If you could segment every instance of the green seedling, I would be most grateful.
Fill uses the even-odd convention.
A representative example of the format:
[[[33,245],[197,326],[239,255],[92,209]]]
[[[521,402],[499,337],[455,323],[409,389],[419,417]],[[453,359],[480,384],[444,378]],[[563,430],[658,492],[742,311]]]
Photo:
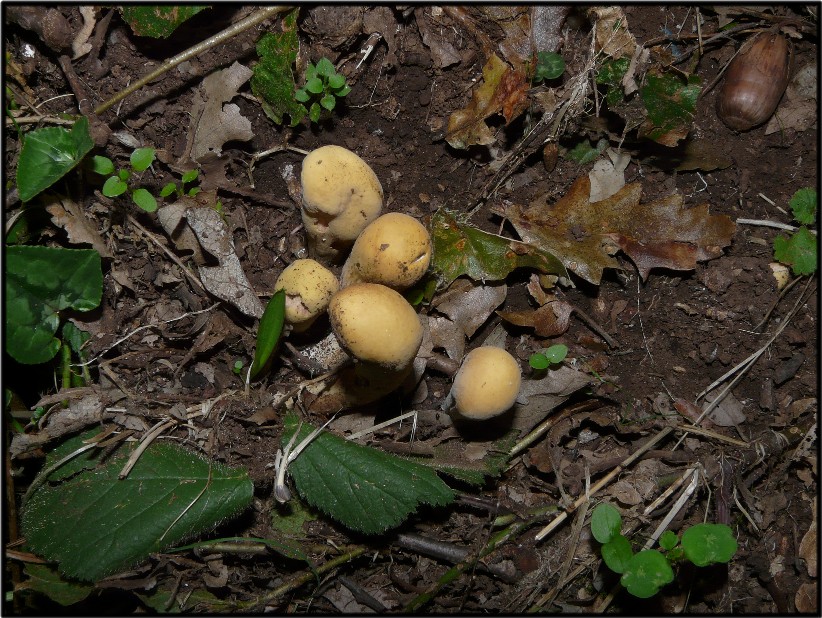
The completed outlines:
[[[563,344],[555,344],[539,353],[532,354],[529,358],[529,363],[532,369],[539,371],[545,370],[554,364],[560,364],[566,357],[569,349]]]
[[[564,60],[561,55],[553,52],[539,51],[537,54],[537,60],[533,79],[533,83],[537,83],[541,81],[549,81],[557,78],[561,76],[565,69],[565,65]]]
[[[134,149],[130,157],[131,169],[115,169],[114,163],[106,157],[96,155],[92,159],[92,170],[103,176],[108,176],[102,188],[102,192],[106,197],[113,198],[129,192],[134,203],[139,207],[147,212],[155,212],[158,206],[156,198],[146,189],[141,187],[133,188],[128,183],[134,173],[142,173],[150,167],[155,158],[155,149],[148,147]]]
[[[284,290],[280,289],[272,296],[259,323],[254,358],[249,373],[249,379],[253,379],[259,375],[265,367],[267,367],[272,355],[280,340],[284,324],[286,295]]]
[[[199,173],[197,169],[186,171],[182,176],[181,183],[170,182],[163,186],[159,194],[161,198],[165,198],[175,193],[179,197],[187,196],[192,197],[201,191],[201,187],[193,186],[186,189],[184,185],[190,184],[197,180]]]
[[[794,194],[789,203],[794,219],[802,225],[788,236],[781,235],[774,239],[774,259],[791,267],[794,275],[809,275],[817,270],[817,246],[818,240],[809,230],[807,226],[815,224],[818,200],[817,191],[812,188],[804,188],[799,190]]]
[[[243,360],[239,359],[238,359],[233,363],[232,370],[236,375],[240,375],[244,366],[244,364]]]
[[[332,63],[326,58],[321,58],[316,65],[309,63],[305,75],[305,83],[303,87],[296,90],[293,98],[300,103],[306,110],[311,122],[318,122],[323,114],[328,114],[336,107],[337,99],[345,97],[352,89],[347,84],[344,76],[336,72]]]
[[[694,525],[683,532],[681,538],[671,531],[665,531],[659,538],[659,550],[649,549],[634,553],[630,541],[621,534],[622,524],[621,515],[615,507],[605,503],[597,505],[592,514],[591,523],[592,536],[602,544],[601,553],[603,560],[608,568],[621,575],[620,582],[630,594],[639,598],[648,598],[658,593],[661,588],[674,580],[673,566],[684,561],[688,561],[699,567],[729,562],[739,548],[731,529],[727,525],[706,523]]]

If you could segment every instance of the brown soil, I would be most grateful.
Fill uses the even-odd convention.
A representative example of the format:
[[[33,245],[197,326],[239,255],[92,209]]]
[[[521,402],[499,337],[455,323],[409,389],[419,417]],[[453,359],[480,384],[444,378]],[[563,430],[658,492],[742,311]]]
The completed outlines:
[[[575,366],[603,378],[596,388],[576,395],[552,413],[573,412],[480,489],[458,486],[468,497],[445,509],[422,509],[400,528],[477,552],[487,541],[495,511],[519,513],[584,495],[586,468],[594,483],[666,426],[689,424],[683,416],[666,417],[674,402],[692,402],[709,385],[762,347],[798,302],[789,324],[731,389],[744,419],[731,427],[710,426],[711,434],[689,433],[677,450],[672,450],[682,432],[675,431],[603,489],[598,497],[617,505],[639,529],[632,539],[640,546],[669,512],[673,499],[647,515],[637,515],[690,467],[698,466],[702,482],[668,527],[676,532],[704,520],[730,524],[740,545],[729,565],[679,570],[676,581],[651,600],[638,600],[618,591],[609,612],[789,613],[816,605],[816,568],[799,549],[814,520],[818,494],[816,445],[773,441],[774,432],[816,435],[818,372],[818,287],[816,277],[802,279],[781,296],[770,268],[775,228],[739,225],[725,254],[688,272],[655,270],[644,283],[626,259],[624,272],[608,271],[599,287],[577,280],[560,294],[591,317],[619,344],[612,349],[585,323],[572,317],[569,329],[559,337],[539,340],[530,329],[506,326],[510,351],[526,362],[530,351],[565,342]],[[252,98],[233,99],[253,126],[253,140],[225,144],[225,180],[206,170],[205,182],[217,188],[242,266],[253,288],[266,300],[281,269],[304,251],[300,217],[282,173],[287,164],[299,170],[302,154],[278,151],[256,162],[251,186],[246,170],[253,154],[284,144],[307,150],[334,143],[354,150],[371,165],[383,184],[387,210],[405,212],[424,221],[439,208],[470,211],[493,172],[489,149],[454,150],[442,138],[450,113],[467,105],[486,58],[476,33],[433,7],[366,8],[394,26],[389,47],[383,39],[357,70],[367,33],[339,34],[350,6],[300,11],[302,53],[314,61],[326,55],[347,73],[353,91],[328,121],[287,130],[272,123]],[[306,377],[286,349],[272,373],[243,396],[243,379],[230,370],[238,358],[249,365],[257,324],[224,303],[214,311],[145,331],[108,352],[104,370],[94,374],[101,388],[128,393],[118,404],[151,426],[177,405],[189,406],[224,395],[197,436],[182,428],[171,434],[200,444],[213,459],[248,468],[255,487],[254,506],[215,535],[272,538],[274,456],[279,443],[281,410],[262,426],[247,420]],[[646,200],[679,191],[688,207],[707,202],[713,214],[790,223],[787,202],[798,188],[817,185],[817,125],[808,130],[730,132],[715,116],[716,87],[699,102],[691,135],[711,139],[733,163],[721,170],[674,172],[642,160],[648,146],[637,145],[625,179],[642,183]],[[550,517],[528,528],[484,559],[496,572],[472,568],[436,593],[421,612],[519,612],[546,601],[568,556],[576,576],[556,590],[543,612],[593,612],[616,583],[586,525],[577,530],[576,512],[541,542],[534,538]],[[160,246],[168,242],[155,217],[87,186],[71,188],[114,255],[106,262],[102,308],[81,325],[92,333],[91,355],[102,353],[133,328],[209,307],[215,300],[190,283]],[[436,583],[451,565],[400,546],[395,532],[368,538],[351,534],[325,517],[306,523],[302,543],[317,566],[364,544],[364,554],[269,601],[270,612],[397,612]],[[72,612],[136,612],[147,596],[205,590],[232,606],[271,592],[308,571],[272,552],[256,554],[187,552],[155,555],[134,573],[109,581]],[[257,60],[253,44],[274,19],[174,69],[100,116],[115,133],[96,151],[124,164],[131,150],[115,138],[122,131],[162,151],[144,185],[155,190],[180,175],[171,165],[185,150],[193,98],[203,77],[236,61],[250,66]],[[135,37],[116,12],[99,47],[70,64],[95,107],[169,57],[213,34],[248,11],[228,3],[199,14],[167,41]],[[42,115],[75,113],[72,89],[53,52],[32,32],[8,24],[3,39]],[[538,153],[528,158],[471,218],[471,224],[496,233],[503,222],[488,209],[503,200],[523,202],[549,190],[557,199],[591,167],[562,158],[548,174]],[[630,29],[640,43],[694,23],[695,9],[675,6],[625,6]],[[6,360],[3,381],[12,386],[27,380],[17,393],[25,410],[53,389],[50,369],[41,375]],[[459,61],[442,69],[419,33],[419,20],[434,20],[435,34],[458,50]],[[737,43],[725,40],[711,46],[693,70],[710,85]],[[589,28],[580,17],[568,31],[563,56],[585,55],[591,42]],[[501,310],[534,307],[525,288],[528,277],[517,272],[508,279],[508,296]],[[429,370],[427,399],[412,404],[420,410],[438,410],[449,386],[442,374]],[[6,463],[19,499],[41,460]],[[514,148],[526,128],[521,120],[498,130],[497,157]],[[19,593],[14,610],[38,612],[61,611],[42,597]],[[412,406],[394,395],[369,410],[385,421]],[[795,67],[817,57],[816,35],[795,41]],[[14,131],[6,131],[6,169],[12,174],[20,146]],[[377,447],[409,439],[396,425],[370,440]],[[501,321],[494,313],[466,346],[478,347]],[[19,561],[8,561],[6,572],[16,588],[26,579]],[[434,413],[421,417],[420,440],[438,431]],[[76,32],[83,22],[76,7],[60,7]],[[475,21],[494,43],[502,31],[489,20]],[[716,31],[717,15],[704,10],[702,32]],[[48,243],[66,243],[61,229],[47,229]],[[769,445],[761,457],[740,443]],[[576,135],[602,136],[591,122]],[[27,43],[36,50],[32,60],[21,55]],[[137,221],[159,241],[150,240],[132,222]],[[782,12],[807,17],[797,5]],[[214,611],[205,602],[187,610]],[[228,579],[218,577],[222,564],[228,565]],[[516,237],[507,224],[501,233]]]

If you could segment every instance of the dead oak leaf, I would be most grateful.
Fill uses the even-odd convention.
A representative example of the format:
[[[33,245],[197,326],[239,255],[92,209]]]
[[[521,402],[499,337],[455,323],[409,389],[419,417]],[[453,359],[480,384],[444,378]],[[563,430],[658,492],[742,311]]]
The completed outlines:
[[[570,316],[573,311],[573,306],[565,301],[552,300],[534,310],[516,311],[497,311],[498,315],[504,320],[514,325],[534,328],[534,334],[540,337],[552,337],[566,332],[569,326]]]
[[[510,67],[493,53],[483,68],[483,83],[475,89],[471,101],[465,108],[451,113],[445,139],[453,148],[464,149],[472,145],[488,145],[496,140],[484,119],[500,111],[505,118],[507,124],[526,109],[528,102],[527,96],[528,84],[524,73]]]
[[[634,262],[641,277],[646,279],[651,269],[659,267],[675,270],[693,270],[698,262],[720,257],[723,247],[730,244],[735,228],[734,222],[726,215],[709,215],[707,204],[684,208],[682,195],[674,194],[651,202],[641,203],[642,188],[640,183],[629,183],[609,198],[590,203],[590,179],[584,176],[577,179],[566,194],[550,208],[545,206],[545,197],[538,198],[525,207],[515,204],[493,208],[494,212],[508,218],[524,241],[547,251],[559,258],[566,267],[591,283],[599,284],[604,268],[619,268],[619,262],[612,256],[620,249]]]

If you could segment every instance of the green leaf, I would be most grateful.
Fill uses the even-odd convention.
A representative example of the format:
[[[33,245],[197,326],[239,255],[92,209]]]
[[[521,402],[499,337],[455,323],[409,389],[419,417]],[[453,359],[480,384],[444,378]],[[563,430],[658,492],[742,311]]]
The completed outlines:
[[[320,105],[327,110],[331,111],[335,108],[336,104],[336,99],[334,95],[329,94],[325,96],[320,99]]]
[[[784,264],[791,265],[794,275],[807,275],[816,271],[817,265],[818,240],[810,232],[806,227],[802,226],[789,237],[779,236],[774,239],[774,259]]]
[[[260,322],[257,335],[254,359],[250,371],[250,379],[254,379],[265,366],[279,342],[283,329],[286,297],[285,290],[280,289],[270,298]]]
[[[67,321],[64,325],[62,331],[62,338],[64,343],[68,344],[71,350],[79,356],[82,354],[82,347],[91,337],[90,333],[80,329],[73,322]]]
[[[299,89],[294,92],[294,97],[297,101],[305,103],[309,101],[311,97],[305,89]]]
[[[346,81],[344,75],[338,74],[328,75],[328,86],[333,90],[338,90],[344,87]]]
[[[278,33],[266,33],[259,39],[256,48],[260,61],[254,67],[250,83],[253,94],[261,101],[264,112],[277,124],[283,124],[283,115],[288,114],[291,119],[291,126],[297,125],[307,112],[295,99],[295,83],[292,70],[299,48],[296,26],[297,10],[293,10],[281,22],[283,30]]]
[[[535,246],[489,233],[461,222],[450,213],[444,210],[439,210],[434,215],[431,222],[433,251],[432,263],[433,269],[439,276],[443,285],[447,285],[461,275],[467,275],[476,281],[501,280],[516,268],[525,267],[533,268],[541,272],[567,276],[567,272],[559,259]]]
[[[182,174],[182,183],[184,184],[192,182],[198,178],[199,173],[199,169],[193,169],[186,172]]]
[[[88,129],[88,118],[82,117],[74,123],[70,131],[57,126],[37,129],[26,134],[23,139],[23,143],[19,158],[16,179],[20,199],[25,203],[53,184],[74,168],[92,148],[93,144]]]
[[[127,169],[122,169],[117,172],[117,176],[120,180],[124,182],[128,180],[131,176],[131,171]]]
[[[566,345],[562,344],[555,344],[544,350],[544,354],[549,362],[552,364],[559,364],[567,357],[568,349]]]
[[[655,75],[649,73],[646,78],[647,82],[639,91],[648,116],[640,127],[639,132],[641,136],[647,137],[663,145],[673,147],[689,133],[694,119],[697,99],[701,90],[699,77],[690,75],[685,82],[680,75],[665,73]]]
[[[311,121],[315,123],[319,121],[321,115],[322,109],[318,103],[314,101],[309,109],[309,117]]]
[[[533,369],[538,370],[544,370],[548,368],[551,364],[545,354],[539,353],[533,353],[529,358],[529,364]]]
[[[306,91],[313,94],[317,94],[322,93],[323,89],[323,83],[321,79],[315,77],[307,80],[304,87]]]
[[[6,314],[6,351],[19,362],[27,364],[43,363],[49,361],[59,350],[60,342],[54,337],[60,322],[59,312],[69,308],[81,311],[90,311],[98,306],[102,297],[102,276],[100,255],[95,250],[55,248],[40,246],[13,246],[6,249],[6,275],[5,292]]]
[[[158,206],[157,202],[153,195],[147,190],[143,188],[137,188],[132,194],[132,199],[135,204],[146,212],[154,212],[157,210]]]
[[[629,593],[639,598],[648,598],[659,592],[660,588],[672,582],[674,578],[673,570],[664,556],[655,550],[644,550],[633,556],[629,562],[625,571],[622,576],[620,581]]]
[[[603,63],[598,72],[596,78],[596,83],[608,86],[606,96],[606,100],[610,108],[612,108],[624,99],[624,94],[622,84],[622,80],[630,65],[630,59],[626,57],[614,60],[609,60]]]
[[[174,32],[181,24],[209,6],[202,5],[160,5],[137,4],[120,7],[123,18],[129,25],[134,33],[139,36],[145,36],[155,38],[166,38]]]
[[[663,532],[659,539],[659,544],[661,548],[667,551],[674,549],[679,541],[678,537],[673,531],[667,530]]]
[[[584,139],[563,153],[564,158],[572,160],[582,165],[585,165],[594,161],[609,145],[608,140],[603,138],[598,141],[596,145],[592,145],[588,139]]]
[[[106,176],[113,174],[115,170],[114,164],[110,158],[96,155],[92,157],[91,167],[92,171],[98,174]]]
[[[565,65],[564,60],[561,55],[553,52],[539,51],[537,54],[537,62],[534,77],[534,81],[550,80],[555,79],[562,75],[565,69]]]
[[[378,534],[399,525],[422,503],[438,506],[446,505],[455,499],[453,492],[430,468],[377,450],[350,442],[327,432],[321,432],[290,465],[289,469],[298,492],[307,502],[353,530],[367,534]],[[285,446],[298,427],[299,419],[294,413],[285,417],[285,427],[281,440],[281,448]],[[304,439],[314,428],[303,422],[297,441]]]
[[[818,199],[816,188],[803,188],[795,192],[789,203],[795,220],[802,224],[809,225],[813,224],[816,218]]]
[[[126,183],[116,176],[110,176],[105,182],[102,188],[102,192],[106,197],[110,197],[112,198],[121,195],[127,191],[128,187]]]
[[[174,182],[170,182],[165,185],[161,188],[159,195],[163,198],[167,197],[173,193],[177,188]]]
[[[622,523],[621,516],[618,510],[610,504],[605,503],[601,503],[595,507],[592,513],[591,522],[591,528],[592,534],[597,541],[601,543],[607,543],[620,534]]]
[[[59,562],[61,573],[85,581],[93,581],[129,567],[147,558],[149,554],[174,546],[184,539],[206,533],[222,521],[236,515],[249,505],[253,496],[253,486],[246,471],[231,468],[216,462],[210,462],[172,443],[155,441],[142,454],[127,477],[119,480],[118,475],[136,444],[124,445],[103,462],[98,451],[92,459],[95,466],[55,483],[52,476],[33,492],[22,511],[21,524],[29,549],[46,560]],[[68,441],[69,452],[82,445],[82,435]]]
[[[351,87],[345,84],[342,88],[338,89],[334,89],[333,93],[336,97],[340,98],[344,97],[351,92]]]
[[[324,57],[317,62],[316,67],[315,66],[317,75],[321,76],[328,77],[335,75],[336,71],[334,66],[328,58]]]
[[[26,589],[41,593],[62,606],[69,606],[84,600],[94,591],[94,586],[65,580],[61,578],[57,570],[45,565],[27,563],[24,569],[29,578],[16,590]]]
[[[130,156],[130,162],[133,169],[137,172],[142,172],[149,168],[155,158],[155,149],[150,147],[136,148]]]
[[[620,534],[618,534],[606,543],[602,545],[601,554],[606,566],[617,574],[621,574],[625,572],[633,555],[632,547],[628,539]]]
[[[738,547],[737,541],[730,527],[724,524],[716,524],[704,523],[693,526],[682,533],[682,545],[686,558],[697,566],[701,567],[716,563],[728,563],[736,552]]]

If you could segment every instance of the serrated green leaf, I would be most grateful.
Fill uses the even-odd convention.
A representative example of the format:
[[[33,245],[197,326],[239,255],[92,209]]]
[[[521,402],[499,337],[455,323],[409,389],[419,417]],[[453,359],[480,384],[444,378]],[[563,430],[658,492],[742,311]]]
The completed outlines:
[[[120,7],[123,18],[129,25],[134,33],[139,36],[146,36],[156,38],[167,38],[184,22],[203,10],[210,7],[203,5],[160,5],[137,4]]]
[[[90,311],[98,306],[102,297],[102,280],[101,259],[98,251],[87,249],[69,249],[39,246],[13,246],[6,249],[5,263],[7,276],[5,285],[6,321],[6,351],[19,362],[27,364],[36,364],[49,361],[58,351],[61,343],[54,337],[60,320],[59,312],[69,308],[81,311]]]
[[[20,520],[29,550],[46,559],[58,562],[61,573],[85,581],[93,581],[142,561],[150,554],[175,545],[183,539],[205,533],[222,521],[236,515],[249,505],[253,496],[253,486],[246,471],[207,461],[177,445],[165,442],[154,442],[144,451],[126,479],[119,479],[118,475],[136,445],[124,445],[102,463],[98,453],[93,456],[95,467],[55,483],[51,477],[34,491],[26,503]],[[68,450],[82,445],[81,437],[68,440]]]
[[[64,342],[69,345],[70,349],[74,352],[79,355],[82,353],[82,347],[91,337],[90,333],[82,330],[76,326],[73,322],[67,321],[64,325],[62,331],[62,337]]]
[[[88,597],[95,589],[93,585],[67,581],[59,576],[58,571],[46,565],[27,563],[24,568],[28,578],[20,586],[16,587],[17,591],[26,589],[38,592],[63,606],[69,606],[82,601]]]
[[[294,98],[298,101],[304,103],[309,101],[311,97],[305,89],[299,89],[294,92]]]
[[[253,94],[260,99],[266,115],[278,124],[282,124],[284,115],[289,114],[291,127],[297,125],[306,113],[305,108],[295,100],[295,83],[292,70],[299,48],[296,26],[297,11],[293,10],[281,20],[282,32],[264,34],[257,43],[256,50],[260,60],[254,67],[250,83]]]
[[[25,134],[19,158],[16,177],[19,196],[22,202],[28,201],[44,190],[52,185],[75,167],[91,149],[93,145],[88,129],[88,118],[82,117],[74,123],[70,131],[60,127],[48,127],[35,130]]]
[[[157,210],[158,206],[157,202],[153,195],[147,190],[143,188],[137,188],[132,194],[132,199],[135,204],[146,212],[154,212]]]
[[[809,225],[813,224],[816,218],[818,199],[816,188],[803,188],[795,192],[789,203],[795,220],[802,224]]]
[[[353,530],[367,534],[378,534],[399,525],[423,503],[435,506],[443,506],[454,500],[453,491],[429,468],[387,453],[347,441],[328,432],[321,432],[288,468],[298,492],[308,503]],[[281,448],[285,446],[299,426],[299,418],[290,413],[285,419]],[[314,428],[304,422],[299,430],[298,443],[310,434]]]
[[[92,171],[98,174],[106,176],[113,174],[115,169],[114,164],[111,159],[98,155],[92,156],[91,165]]]
[[[445,286],[461,275],[467,275],[476,281],[495,281],[503,279],[516,268],[527,267],[546,273],[567,276],[567,272],[561,261],[552,255],[532,245],[495,235],[461,222],[450,213],[444,210],[439,210],[434,215],[431,223],[433,251],[432,266]]]
[[[138,148],[133,151],[130,156],[130,162],[133,169],[137,172],[142,172],[149,168],[155,158],[155,149],[150,147],[145,147],[141,148]]]
[[[774,259],[786,265],[790,265],[794,274],[799,276],[814,273],[817,268],[818,240],[806,227],[802,226],[789,237],[779,236],[774,239]]]
[[[285,290],[280,289],[271,297],[261,318],[257,333],[255,353],[250,372],[249,379],[254,379],[265,366],[278,344],[281,336],[284,324],[285,305],[286,295]]]
[[[314,101],[311,105],[309,109],[309,117],[311,121],[315,123],[319,121],[321,115],[322,109],[318,103]]]

